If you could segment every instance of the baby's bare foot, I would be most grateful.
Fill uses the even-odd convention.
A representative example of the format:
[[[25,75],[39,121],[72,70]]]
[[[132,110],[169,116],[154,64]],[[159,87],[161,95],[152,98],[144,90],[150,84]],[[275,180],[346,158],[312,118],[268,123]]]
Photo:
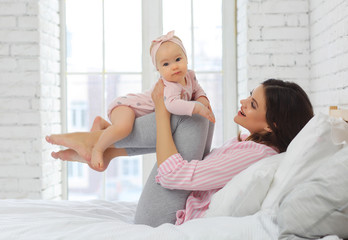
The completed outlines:
[[[77,162],[85,163],[89,164],[89,162],[87,161],[82,157],[75,151],[71,149],[65,149],[67,150],[62,150],[57,152],[53,152],[52,151],[51,156],[56,159],[60,159],[64,161]]]
[[[52,144],[58,145],[66,147],[75,151],[82,157],[87,161],[90,161],[91,155],[91,150],[94,144],[95,143],[91,142],[90,133],[84,132],[79,132],[75,133],[59,134],[55,134],[48,136],[46,136],[46,141]]]
[[[93,168],[98,169],[104,169],[105,167],[104,168],[103,152],[101,151],[99,151],[95,149],[93,149],[91,157],[91,164]]]
[[[90,168],[96,171],[103,172],[101,171],[105,171],[107,166],[99,167],[99,168],[92,166],[91,162],[87,161],[82,157],[75,151],[71,149],[65,149],[67,150],[62,150],[57,152],[53,152],[52,151],[51,156],[56,159],[60,159],[64,161],[77,162],[88,164]]]

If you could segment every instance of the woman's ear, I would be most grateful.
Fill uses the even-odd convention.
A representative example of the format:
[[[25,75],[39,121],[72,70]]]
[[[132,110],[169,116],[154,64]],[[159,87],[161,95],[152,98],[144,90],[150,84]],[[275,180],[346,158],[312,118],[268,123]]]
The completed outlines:
[[[268,132],[272,132],[272,129],[268,126],[267,126],[263,129]]]
[[[271,128],[268,126],[267,126],[263,129],[266,130],[267,132],[271,132],[269,133],[273,132]],[[277,127],[276,123],[273,123],[274,127],[277,128]]]

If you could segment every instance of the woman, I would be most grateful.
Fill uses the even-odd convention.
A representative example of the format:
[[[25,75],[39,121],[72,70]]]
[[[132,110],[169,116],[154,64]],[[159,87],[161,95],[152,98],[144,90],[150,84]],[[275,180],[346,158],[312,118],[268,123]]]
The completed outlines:
[[[200,118],[194,119],[194,117],[185,119],[192,122],[177,121],[177,128],[184,129],[181,134],[187,136],[182,139],[176,129],[173,136],[171,122],[171,117],[164,105],[163,98],[163,83],[159,80],[152,94],[155,105],[155,113],[157,129],[156,148],[158,171],[154,168],[146,184],[138,205],[135,222],[147,224],[153,226],[157,226],[165,222],[175,222],[180,224],[191,219],[203,216],[209,205],[212,195],[225,185],[232,177],[249,166],[265,157],[281,152],[286,151],[287,147],[291,141],[308,121],[313,117],[312,107],[307,95],[297,84],[271,79],[264,82],[253,90],[250,97],[241,101],[241,108],[233,121],[250,131],[250,135],[230,140],[221,147],[213,150],[201,161],[190,159],[202,159],[192,157],[188,158],[186,154],[191,148],[181,149],[182,145],[196,141],[202,143],[199,148],[203,156],[205,150],[210,148],[210,136],[212,129],[207,120]],[[53,157],[71,161],[88,161],[82,160],[79,154],[89,152],[99,133],[74,134],[54,135],[48,138],[49,142],[71,148],[54,154]],[[146,152],[154,141],[153,137],[146,141],[150,146],[139,146],[140,150],[122,148],[124,143],[117,143],[115,148],[109,148],[104,157],[106,166],[110,161],[111,157],[129,155]],[[199,127],[195,133],[187,134],[188,130],[193,128],[198,123]],[[142,134],[138,134],[136,128],[133,135],[141,138]],[[166,188],[162,188],[153,180],[156,176],[156,182]],[[194,155],[199,155],[196,150]],[[172,191],[166,189],[177,189]],[[190,162],[183,159],[191,160]]]

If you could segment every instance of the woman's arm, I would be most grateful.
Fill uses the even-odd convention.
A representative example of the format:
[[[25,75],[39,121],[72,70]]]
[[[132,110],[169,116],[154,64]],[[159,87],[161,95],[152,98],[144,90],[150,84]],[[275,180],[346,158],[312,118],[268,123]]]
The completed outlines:
[[[229,145],[218,148],[213,151],[202,161],[194,160],[189,161],[184,160],[180,154],[171,155],[159,168],[156,180],[161,186],[170,189],[176,189],[196,191],[204,191],[221,188],[237,174],[256,162],[264,158],[277,153],[273,149],[250,141],[238,142],[237,140],[233,140]]]
[[[164,90],[164,85],[162,80],[159,80],[156,84],[154,89],[152,93],[152,98],[155,104],[156,121],[157,129],[156,151],[157,161],[157,165],[159,166],[168,158],[174,154],[178,153],[177,149],[172,136],[170,122],[170,114],[167,110],[165,106],[163,98],[164,96],[163,92]]]

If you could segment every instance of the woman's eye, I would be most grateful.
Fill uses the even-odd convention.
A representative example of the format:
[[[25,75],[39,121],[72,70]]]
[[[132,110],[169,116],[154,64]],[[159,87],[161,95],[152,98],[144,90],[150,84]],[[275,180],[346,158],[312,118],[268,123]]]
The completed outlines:
[[[254,102],[252,100],[251,105],[251,107],[254,109],[256,109],[256,106]]]

